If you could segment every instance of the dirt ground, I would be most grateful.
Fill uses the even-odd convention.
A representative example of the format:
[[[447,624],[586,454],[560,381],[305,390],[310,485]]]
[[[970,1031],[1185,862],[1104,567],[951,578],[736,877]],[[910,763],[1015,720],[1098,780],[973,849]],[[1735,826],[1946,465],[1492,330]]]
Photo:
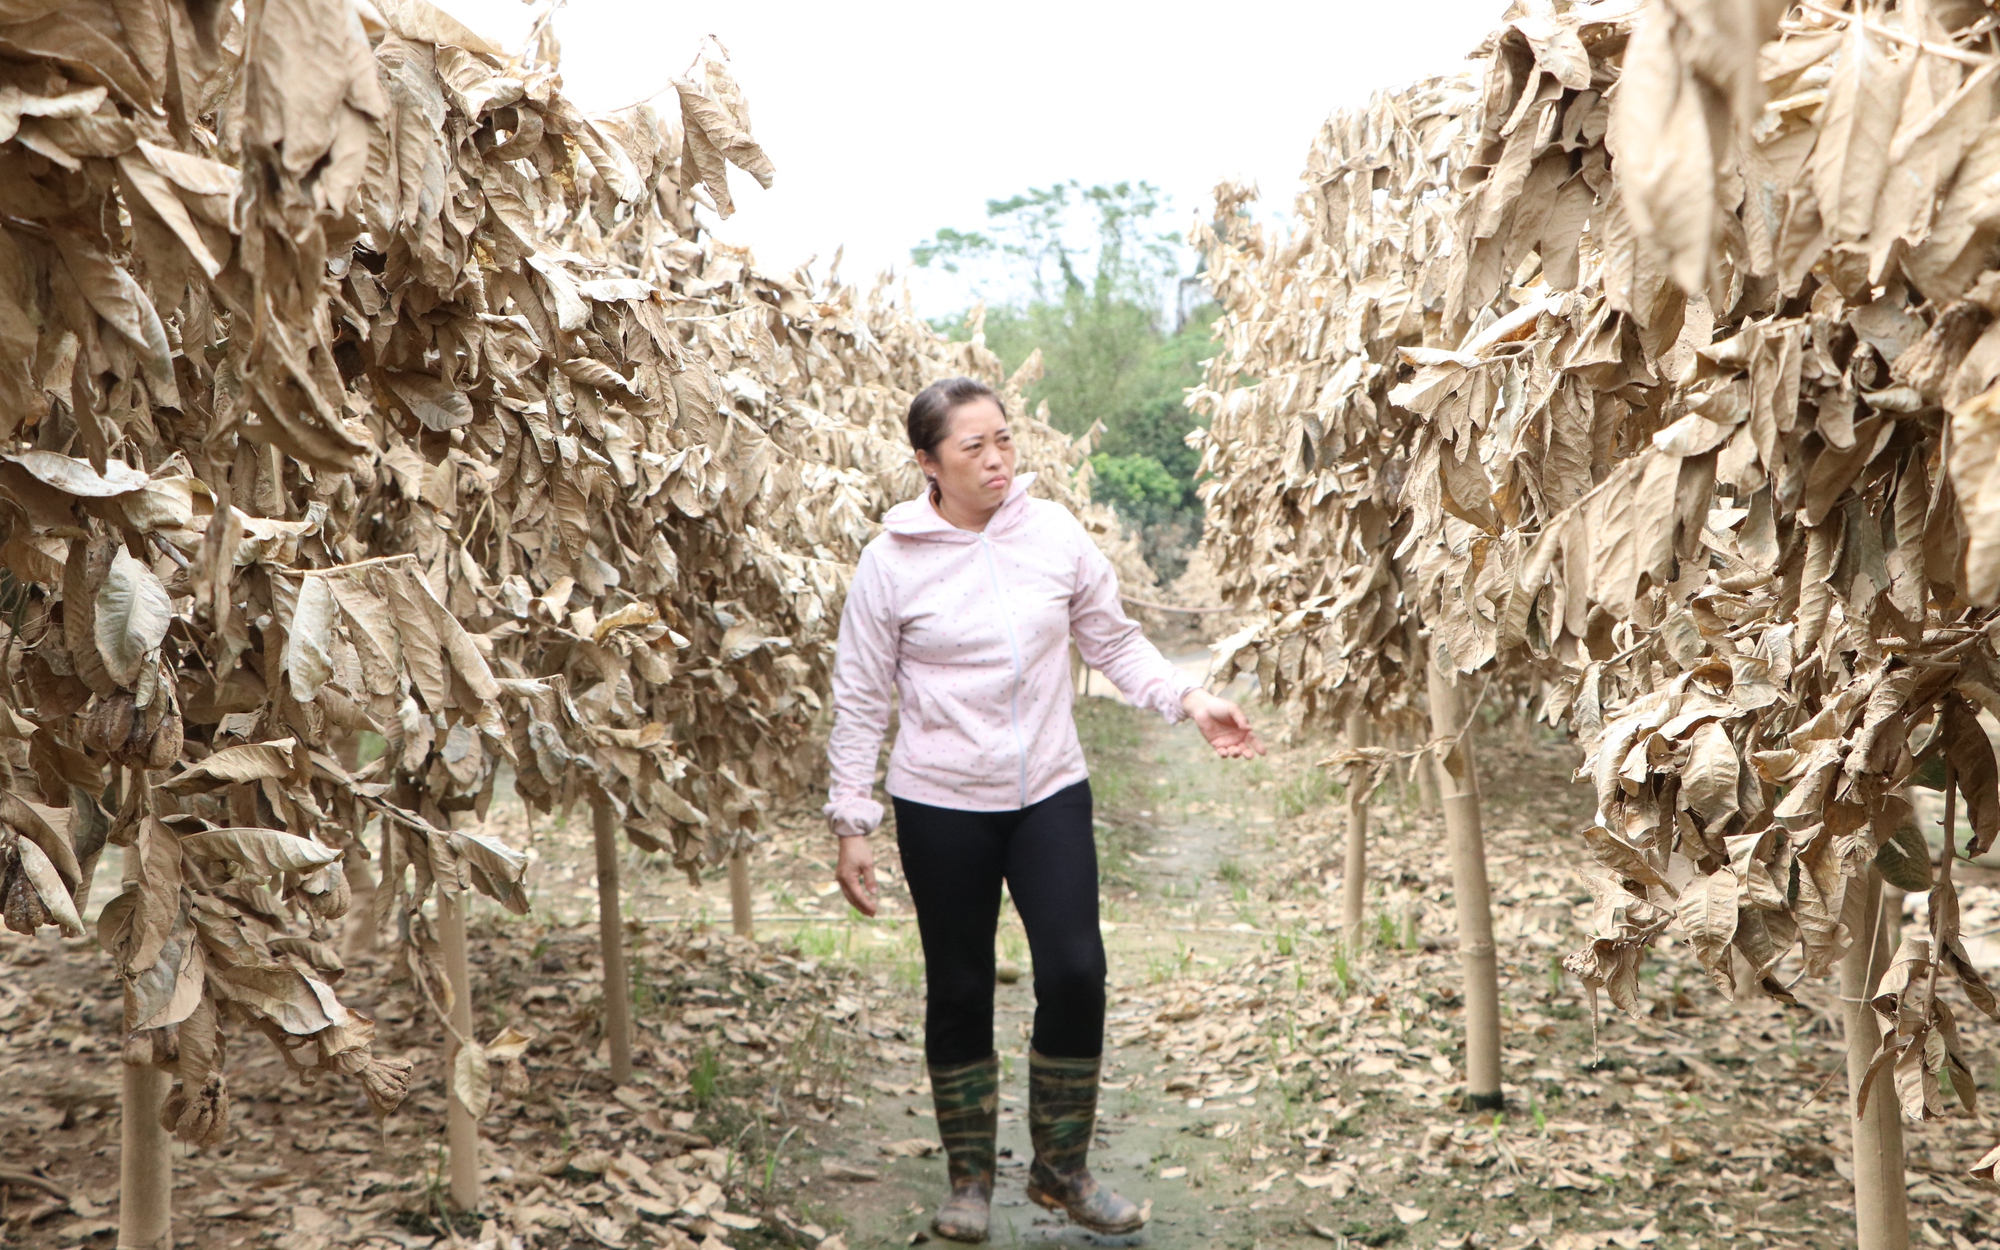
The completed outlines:
[[[1214,760],[1190,728],[1171,729],[1106,699],[1086,699],[1080,713],[1098,798],[1111,988],[1108,1064],[1097,1169],[1106,1182],[1153,1204],[1154,1222],[1133,1239],[1090,1238],[1025,1202],[1025,1036],[1033,1004],[1024,937],[1009,914],[998,941],[1020,978],[999,988],[999,1038],[1007,1060],[995,1242],[1252,1248],[1318,1245],[1524,1248],[1851,1245],[1845,1104],[1842,1055],[1831,986],[1800,986],[1801,1007],[1724,1001],[1682,951],[1664,950],[1646,975],[1646,1016],[1601,1018],[1557,967],[1589,906],[1569,864],[1587,802],[1569,780],[1572,751],[1512,725],[1488,729],[1479,745],[1502,972],[1506,1110],[1474,1116],[1460,1110],[1462,999],[1441,830],[1399,783],[1374,798],[1369,947],[1348,960],[1336,940],[1343,802],[1318,761],[1327,744],[1302,741],[1250,766]],[[232,1053],[233,1134],[217,1149],[177,1149],[176,1245],[311,1250],[337,1246],[863,1247],[919,1243],[944,1183],[921,1061],[922,967],[889,836],[878,839],[888,898],[880,921],[854,918],[831,888],[824,828],[808,810],[788,814],[755,860],[757,941],[726,936],[726,885],[717,877],[698,888],[636,851],[624,860],[639,1042],[634,1084],[615,1088],[604,1061],[588,827],[495,808],[500,831],[531,851],[532,913],[519,919],[483,903],[475,913],[476,1017],[483,1037],[512,1024],[535,1039],[484,1122],[486,1198],[477,1214],[445,1218],[439,1030],[385,950],[352,958],[340,994],[383,1026],[380,1049],[418,1062],[411,1101],[379,1126],[350,1085],[299,1086],[261,1039],[239,1039]],[[107,959],[94,944],[0,934],[0,1173],[0,1246],[56,1250],[111,1245],[116,1202],[119,1001]],[[1904,1128],[1920,1245],[2000,1245],[2000,1194],[1964,1172],[2000,1135],[1986,1114]],[[1964,1026],[1988,1095],[2000,1094],[2000,1035],[1976,1018]],[[1966,889],[1966,930],[2000,927],[2000,892],[1989,882]]]

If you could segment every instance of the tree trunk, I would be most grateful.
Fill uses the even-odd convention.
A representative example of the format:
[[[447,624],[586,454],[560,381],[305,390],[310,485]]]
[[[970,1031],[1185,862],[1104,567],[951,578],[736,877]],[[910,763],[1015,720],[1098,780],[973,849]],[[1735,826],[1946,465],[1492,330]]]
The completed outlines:
[[[1441,809],[1436,764],[1432,757],[1427,753],[1416,757],[1414,768],[1418,789],[1420,811],[1427,813],[1438,813]]]
[[[1370,770],[1359,760],[1349,767],[1347,782],[1347,817],[1345,874],[1343,884],[1343,931],[1347,957],[1351,960],[1362,947],[1366,880],[1368,797],[1365,781]],[[1347,717],[1347,738],[1350,749],[1358,750],[1368,742],[1367,717],[1357,712]]]
[[[169,1090],[169,1076],[150,1062],[142,1064],[122,1064],[121,1129],[118,1250],[171,1250],[172,1159],[167,1131],[160,1121],[160,1111]],[[123,881],[129,886],[137,880],[137,855],[128,849],[123,856]],[[127,990],[125,1019],[133,1021],[131,993]]]
[[[172,1165],[167,1131],[160,1122],[160,1110],[168,1089],[168,1075],[150,1063],[123,1065],[118,1250],[171,1250],[171,1211]]]
[[[1501,1084],[1497,965],[1484,854],[1478,786],[1471,741],[1470,714],[1461,689],[1440,663],[1434,643],[1428,673],[1433,738],[1459,736],[1439,760],[1438,777],[1453,875],[1459,942],[1464,971],[1466,1019],[1467,1110],[1498,1110],[1504,1105]]]
[[[1900,945],[1903,925],[1903,911],[1907,892],[1884,882],[1881,899],[1883,944],[1891,956]],[[1885,970],[1888,965],[1884,961],[1881,966]]]
[[[1866,1111],[1852,1120],[1857,1250],[1907,1250],[1910,1245],[1900,1110],[1892,1072],[1879,1073],[1869,1094]],[[1843,916],[1855,938],[1841,963],[1841,989],[1845,1022],[1850,1110],[1857,1105],[1863,1079],[1881,1040],[1877,1017],[1865,1000],[1872,995],[1890,959],[1879,877],[1872,865],[1863,876],[1849,883],[1849,902]]]
[[[1755,964],[1736,947],[1732,946],[1729,950],[1731,975],[1734,999],[1739,1002],[1754,1000],[1760,992],[1760,981]]]
[[[351,899],[341,946],[341,954],[348,957],[373,952],[377,949],[379,940],[374,892],[384,883],[377,883],[365,847],[358,833],[355,840],[345,851],[343,864],[351,888]],[[384,823],[383,837],[385,842],[391,835]]]
[[[438,930],[448,984],[452,992],[451,1021],[459,1036],[474,1037],[465,920],[458,899],[440,892],[437,899]],[[481,1199],[477,1124],[469,1108],[462,1103],[454,1091],[447,1096],[448,1116],[449,1191],[453,1204],[462,1212],[478,1211]],[[459,1047],[455,1037],[448,1043],[445,1071],[453,1074]],[[447,1075],[448,1091],[452,1083]]]
[[[630,1009],[631,1001],[623,940],[616,835],[617,818],[609,799],[599,796],[593,800],[592,809],[596,857],[605,1022],[612,1079],[619,1084],[628,1084],[632,1078]]]
[[[733,932],[739,936],[746,938],[754,938],[751,885],[747,852],[739,850],[730,856],[728,863]]]
[[[375,894],[378,884],[365,844],[366,820],[344,852],[343,866],[351,889],[351,900],[340,944],[340,955],[347,957],[373,953],[378,949],[380,916],[376,912]],[[334,744],[334,752],[342,767],[351,775],[360,768],[359,733],[350,732],[340,737]],[[383,820],[381,836],[385,848],[393,835]]]

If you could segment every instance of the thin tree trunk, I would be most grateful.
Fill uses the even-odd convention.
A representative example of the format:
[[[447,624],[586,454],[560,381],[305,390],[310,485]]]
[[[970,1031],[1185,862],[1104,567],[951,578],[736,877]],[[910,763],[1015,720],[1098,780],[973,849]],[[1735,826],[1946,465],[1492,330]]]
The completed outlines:
[[[631,1002],[623,940],[616,835],[617,817],[609,800],[601,796],[593,800],[592,809],[596,857],[605,1022],[613,1081],[628,1084],[632,1077],[630,1006]]]
[[[349,957],[376,951],[379,939],[374,893],[380,886],[372,870],[365,846],[357,833],[354,843],[346,849],[343,863],[352,894],[342,942],[342,954]],[[383,833],[385,843],[390,834],[385,826]]]
[[[350,957],[376,952],[379,941],[379,920],[375,908],[376,877],[372,869],[364,839],[366,820],[345,851],[343,864],[351,892],[351,901],[340,945],[341,956]],[[360,738],[357,732],[348,732],[334,743],[334,752],[342,767],[352,775],[360,768]],[[382,835],[385,846],[391,835],[384,821]]]
[[[369,861],[363,836],[365,832],[365,820],[344,857],[344,867],[349,881],[352,897],[341,944],[341,954],[348,957],[376,951],[379,940],[374,894],[378,884]],[[351,774],[359,769],[359,734],[350,732],[335,742],[335,753],[343,768]],[[383,838],[385,846],[390,836],[384,821]]]
[[[1357,760],[1348,770],[1345,875],[1343,885],[1343,931],[1348,959],[1352,959],[1360,949],[1363,937],[1365,897],[1367,877],[1367,843],[1368,797],[1365,784],[1369,769]],[[1357,751],[1367,743],[1368,731],[1365,715],[1357,712],[1347,718],[1347,736],[1349,748]]]
[[[1891,1073],[1882,1072],[1870,1090],[1866,1111],[1852,1120],[1857,1250],[1907,1250],[1910,1244],[1900,1109]],[[1877,1017],[1867,1003],[1890,959],[1878,874],[1871,865],[1864,876],[1850,883],[1850,903],[1843,918],[1856,937],[1841,963],[1841,987],[1845,1022],[1850,1109],[1857,1105],[1863,1079],[1881,1040]]]
[[[171,1250],[172,1161],[167,1132],[160,1119],[160,1111],[169,1090],[168,1074],[150,1063],[122,1065],[120,1174],[118,1250]],[[123,881],[129,886],[138,879],[137,855],[128,850],[122,857]],[[128,990],[126,1020],[134,1019]]]
[[[172,1164],[167,1132],[160,1122],[160,1110],[168,1089],[168,1075],[150,1063],[123,1065],[118,1250],[171,1250],[171,1212]]]
[[[465,918],[457,899],[440,891],[437,901],[438,930],[447,980],[452,994],[451,1021],[459,1036],[474,1037]],[[448,1122],[449,1186],[452,1203],[461,1211],[477,1211],[481,1201],[477,1122],[454,1092],[448,1094]],[[459,1045],[454,1037],[447,1046],[446,1073],[454,1072]]]
[[[1460,950],[1464,970],[1466,1022],[1467,1109],[1498,1110],[1502,1107],[1496,949],[1493,940],[1489,888],[1485,865],[1479,795],[1469,721],[1471,709],[1466,706],[1461,687],[1447,674],[1433,647],[1428,675],[1433,737],[1458,737],[1440,759],[1438,774],[1452,868]]]
[[[1737,948],[1732,946],[1729,951],[1733,993],[1738,1002],[1753,1000],[1758,993],[1760,981],[1754,963]]]
[[[747,852],[739,850],[731,855],[728,862],[732,923],[734,933],[745,938],[754,938],[751,884]]]
[[[1427,813],[1436,813],[1441,810],[1436,765],[1432,757],[1427,753],[1417,757],[1414,764],[1419,796],[1420,811]]]

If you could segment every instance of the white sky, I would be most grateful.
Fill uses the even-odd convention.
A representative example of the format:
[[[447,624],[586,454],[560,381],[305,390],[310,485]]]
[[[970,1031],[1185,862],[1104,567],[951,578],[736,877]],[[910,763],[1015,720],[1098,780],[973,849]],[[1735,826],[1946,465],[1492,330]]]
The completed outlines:
[[[754,132],[778,168],[771,192],[731,170],[737,213],[715,230],[720,239],[754,247],[761,267],[786,270],[817,254],[819,272],[844,243],[843,276],[862,281],[889,267],[908,274],[910,248],[944,226],[981,229],[987,200],[1074,177],[1085,184],[1148,179],[1171,196],[1174,228],[1192,221],[1221,177],[1254,179],[1271,211],[1288,211],[1307,148],[1327,113],[1430,73],[1452,70],[1499,20],[1507,0],[1362,0],[1105,3],[1094,0],[1016,0],[1006,5],[775,0],[570,0],[556,17],[567,93],[587,110],[618,108],[663,88],[689,64],[704,33],[720,38],[750,105]],[[505,47],[517,47],[539,7],[512,0],[442,0],[442,7]],[[948,276],[919,269],[908,276],[921,313],[937,315],[963,306],[965,290]]]

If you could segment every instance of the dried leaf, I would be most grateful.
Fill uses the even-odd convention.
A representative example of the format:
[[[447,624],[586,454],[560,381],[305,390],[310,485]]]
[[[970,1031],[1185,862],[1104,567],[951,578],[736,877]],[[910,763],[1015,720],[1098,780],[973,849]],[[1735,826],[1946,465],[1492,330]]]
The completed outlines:
[[[1677,897],[1677,892],[1667,879],[1649,864],[1639,850],[1618,839],[1600,826],[1588,826],[1582,831],[1592,854],[1598,862],[1624,877],[1636,880],[1646,885],[1660,888]]]
[[[263,743],[240,744],[222,748],[164,783],[166,789],[181,793],[214,788],[221,785],[290,777],[294,770],[295,740],[287,738]]]
[[[1689,758],[1682,774],[1682,795],[1684,803],[1711,828],[1718,827],[1738,811],[1737,797],[1741,765],[1736,748],[1720,722],[1710,721],[1696,729],[1689,741]]]
[[[1728,949],[1736,933],[1741,883],[1731,870],[1725,868],[1705,877],[1698,877],[1682,890],[1676,916],[1699,960],[1711,971],[1726,973],[1728,969]]]
[[[286,631],[284,665],[293,698],[302,703],[313,701],[334,672],[331,644],[336,611],[334,594],[326,577],[309,574],[299,579],[297,597]]]
[[[1946,754],[1956,773],[1956,785],[1965,798],[1965,814],[1974,833],[1964,853],[1972,858],[1989,851],[2000,832],[2000,765],[1996,765],[1993,748],[1971,705],[1958,697],[1945,701],[1939,727]]]
[[[119,686],[132,687],[149,657],[163,642],[174,617],[170,596],[150,569],[121,548],[114,555],[94,605],[94,631],[97,651],[108,673]]]
[[[0,458],[20,466],[42,483],[68,494],[84,498],[109,498],[142,489],[150,480],[146,474],[116,460],[107,460],[101,474],[89,462],[43,450],[30,450]]]
[[[476,1122],[483,1118],[491,1103],[490,1067],[487,1052],[476,1040],[462,1039],[458,1043],[452,1066],[452,1094]]]
[[[180,841],[183,853],[193,858],[231,866],[237,876],[269,877],[288,872],[301,872],[339,861],[341,852],[297,835],[274,830],[246,827],[230,827],[184,836]]]
[[[470,402],[442,379],[426,374],[392,372],[384,375],[388,388],[426,429],[441,432],[462,427],[474,421],[474,413]]]
[[[55,866],[37,844],[22,838],[16,845],[20,867],[43,904],[65,933],[71,936],[83,936],[84,929],[74,903]]]

